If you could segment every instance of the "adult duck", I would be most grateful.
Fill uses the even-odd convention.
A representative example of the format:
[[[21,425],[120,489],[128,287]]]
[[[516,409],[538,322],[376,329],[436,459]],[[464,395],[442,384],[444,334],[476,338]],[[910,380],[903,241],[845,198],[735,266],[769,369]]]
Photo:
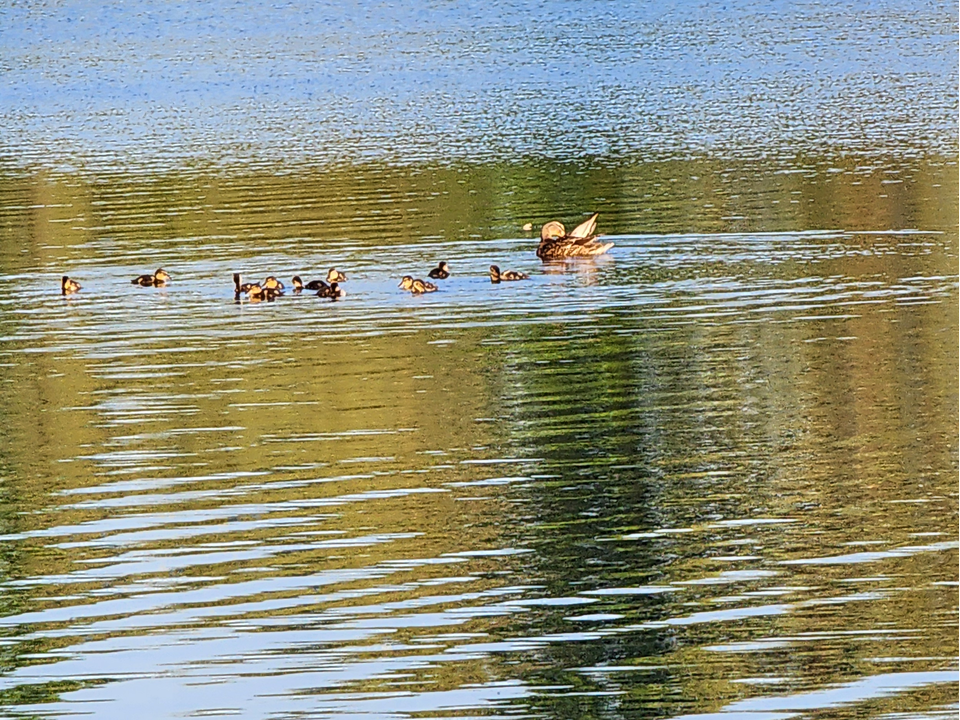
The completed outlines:
[[[557,221],[551,221],[541,227],[541,240],[536,254],[543,260],[548,260],[573,257],[593,256],[603,254],[612,247],[614,243],[602,243],[596,240],[597,236],[594,232],[597,218],[599,213],[595,213],[568,234],[563,224]]]

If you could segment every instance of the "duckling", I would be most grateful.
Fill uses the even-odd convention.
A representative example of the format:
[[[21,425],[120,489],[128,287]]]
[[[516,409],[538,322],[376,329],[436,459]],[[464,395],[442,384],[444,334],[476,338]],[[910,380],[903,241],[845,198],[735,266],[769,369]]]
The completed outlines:
[[[61,291],[63,295],[71,294],[77,292],[81,289],[81,284],[65,275],[61,278]]]
[[[336,270],[336,268],[330,268],[327,274],[327,278],[326,279],[328,283],[338,282],[342,282],[346,280],[347,276],[343,273]]]
[[[305,289],[314,291],[321,290],[329,287],[327,283],[321,280],[312,280],[305,284],[304,284],[299,276],[293,276],[292,281],[295,292],[299,292]]]
[[[254,302],[265,301],[271,302],[283,294],[279,289],[264,287],[257,283],[249,286],[247,293],[248,299]]]
[[[282,282],[278,280],[275,276],[268,276],[261,285],[266,290],[272,291],[279,295],[283,295],[282,291],[285,287]]]
[[[415,279],[409,275],[403,277],[399,285],[403,289],[411,292],[412,294],[417,295],[436,291],[438,289],[435,284],[419,279]]]
[[[153,286],[156,287],[164,286],[168,282],[172,280],[171,275],[161,268],[158,268],[153,275],[146,274],[141,275],[132,280],[131,283],[145,287]]]
[[[491,282],[498,283],[501,281],[510,281],[528,279],[529,275],[517,271],[509,270],[501,272],[498,266],[494,265],[490,265],[490,274]]]
[[[441,261],[438,266],[430,271],[428,275],[430,278],[437,279],[447,279],[450,275],[448,263],[445,261]]]
[[[602,243],[598,242],[594,233],[597,218],[599,213],[595,213],[568,234],[563,224],[557,221],[551,221],[541,227],[541,240],[536,254],[543,260],[571,257],[593,256],[605,253],[614,243]]]
[[[340,287],[338,282],[334,281],[328,286],[320,289],[317,293],[317,297],[328,298],[334,301],[343,298],[345,295],[345,291]]]
[[[272,301],[277,297],[283,294],[282,291],[275,287],[266,287],[258,283],[245,283],[241,284],[241,277],[239,273],[234,273],[235,291],[236,299],[239,300],[241,295],[245,294],[250,300],[257,301],[263,300]],[[276,277],[272,279],[276,282]]]

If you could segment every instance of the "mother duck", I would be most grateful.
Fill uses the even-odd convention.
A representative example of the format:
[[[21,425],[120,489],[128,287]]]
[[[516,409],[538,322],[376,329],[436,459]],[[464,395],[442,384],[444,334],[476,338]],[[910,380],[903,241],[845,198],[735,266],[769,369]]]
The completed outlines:
[[[615,244],[598,242],[594,233],[597,218],[599,213],[595,213],[568,234],[563,224],[557,221],[551,221],[541,227],[541,240],[536,254],[544,261],[548,260],[571,257],[595,256],[604,253]]]

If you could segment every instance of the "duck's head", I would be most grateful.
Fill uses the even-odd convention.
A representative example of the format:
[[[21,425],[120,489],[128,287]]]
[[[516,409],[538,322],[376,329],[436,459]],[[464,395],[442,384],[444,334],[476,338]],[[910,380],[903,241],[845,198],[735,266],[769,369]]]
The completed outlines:
[[[566,233],[564,225],[558,221],[550,221],[542,226],[540,236],[542,240],[547,240],[565,237]]]
[[[491,278],[497,278],[501,275],[499,267],[495,265],[491,265],[489,269]]]
[[[412,276],[407,275],[402,278],[398,286],[405,290],[409,290],[413,287],[414,281]]]
[[[275,276],[268,276],[264,281],[262,285],[263,288],[269,290],[282,290],[284,286]]]
[[[445,261],[441,261],[438,266],[440,270],[447,272],[449,272],[449,266],[447,262]]]
[[[168,282],[172,280],[172,278],[168,272],[161,268],[158,268],[154,274],[155,280],[162,282]]]
[[[334,268],[329,268],[327,275],[327,282],[341,281],[346,279],[345,275]]]
[[[298,290],[298,291],[303,289],[303,284],[302,280],[299,275],[292,278],[292,283],[294,290]]]

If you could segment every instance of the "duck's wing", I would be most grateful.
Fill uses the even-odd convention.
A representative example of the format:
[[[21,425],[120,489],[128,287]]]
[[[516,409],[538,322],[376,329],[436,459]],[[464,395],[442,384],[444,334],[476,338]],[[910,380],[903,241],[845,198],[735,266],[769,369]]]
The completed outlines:
[[[567,237],[573,239],[578,239],[590,237],[594,234],[597,218],[600,213],[594,213],[592,216],[568,233]]]

